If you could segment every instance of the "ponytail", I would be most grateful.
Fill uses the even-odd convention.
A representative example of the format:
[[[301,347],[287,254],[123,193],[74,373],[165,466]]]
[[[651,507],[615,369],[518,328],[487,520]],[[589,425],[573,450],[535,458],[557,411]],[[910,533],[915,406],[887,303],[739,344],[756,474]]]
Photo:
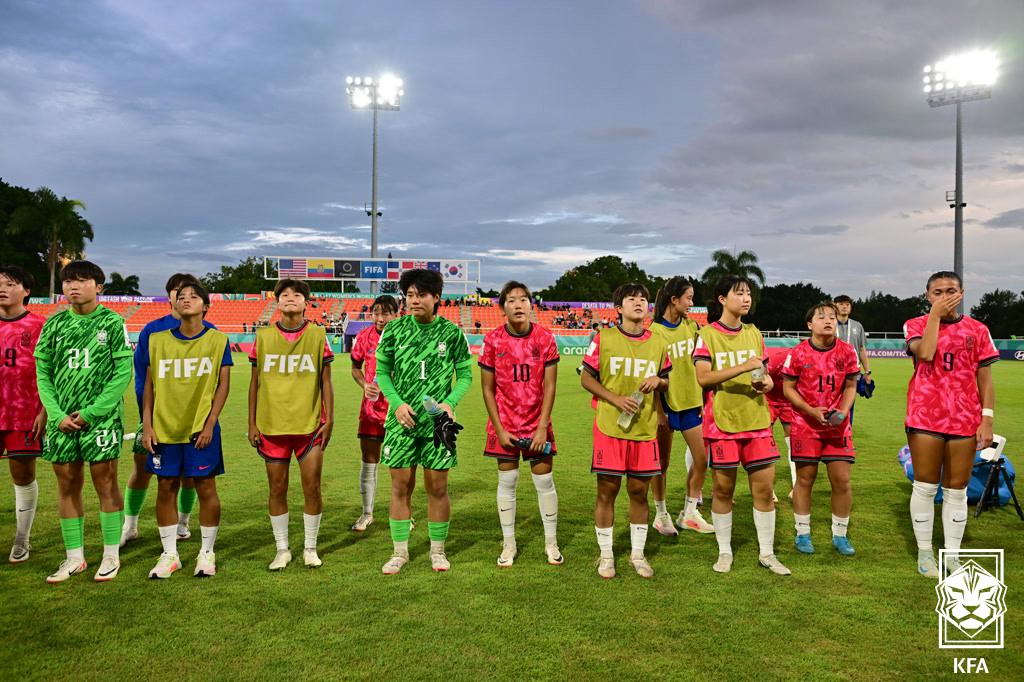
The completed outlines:
[[[654,305],[654,321],[659,323],[664,321],[664,314],[672,299],[682,297],[688,289],[692,289],[693,286],[689,279],[683,276],[676,276],[669,279],[661,289],[657,293]]]

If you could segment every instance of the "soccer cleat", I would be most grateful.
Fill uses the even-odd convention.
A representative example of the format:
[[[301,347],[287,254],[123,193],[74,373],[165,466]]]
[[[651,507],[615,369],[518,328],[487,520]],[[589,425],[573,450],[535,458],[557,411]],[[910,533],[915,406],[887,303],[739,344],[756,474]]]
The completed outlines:
[[[497,561],[497,565],[500,567],[511,567],[517,554],[517,546],[515,542],[506,541],[503,545],[502,551]]]
[[[94,579],[97,582],[104,582],[112,580],[117,576],[120,566],[119,558],[107,555],[104,555],[98,570],[95,574]]]
[[[939,578],[939,567],[934,555],[931,550],[919,550],[917,566],[919,574],[929,577]]]
[[[31,546],[29,542],[16,538],[9,554],[9,563],[14,564],[22,563],[28,560],[30,555]]]
[[[438,572],[447,572],[450,568],[450,563],[442,549],[437,551],[432,551],[430,557],[433,571]]]
[[[654,576],[654,571],[647,560],[643,555],[631,557],[630,562],[640,577],[645,578],[650,578]]]
[[[190,539],[191,535],[190,530],[187,525],[177,524],[177,538],[179,541],[186,540]]]
[[[699,512],[695,510],[688,515],[684,515],[681,511],[680,517],[677,521],[677,525],[682,529],[691,530],[703,534],[709,534],[714,532],[714,526],[706,521]]]
[[[678,531],[673,525],[671,517],[668,513],[663,514],[657,514],[653,526],[658,532],[665,536],[673,537],[678,535]]]
[[[290,551],[286,549],[282,550],[278,549],[276,553],[274,560],[269,564],[268,569],[271,571],[279,571],[285,569],[292,559]]]
[[[959,559],[958,553],[947,552],[945,555],[944,560],[946,567],[946,571],[947,575],[950,575],[961,568],[962,565]]]
[[[373,514],[363,513],[351,527],[351,530],[357,532],[364,532],[374,521]]]
[[[773,489],[773,503],[777,503],[778,502],[778,498],[776,494]]]
[[[50,584],[54,584],[63,582],[73,576],[83,572],[87,569],[87,564],[84,560],[80,561],[65,559],[61,563],[56,572],[46,578],[46,582]]]
[[[179,556],[175,554],[162,553],[156,566],[149,572],[149,578],[154,579],[167,579],[175,572],[181,568],[181,564]]]
[[[549,566],[550,565],[562,565],[564,562],[564,558],[556,544],[552,543],[546,545],[545,550]]]
[[[847,537],[833,536],[832,541],[833,546],[837,551],[839,553],[844,556],[852,556],[855,554],[855,550]]]
[[[120,547],[125,547],[128,543],[138,539],[140,535],[137,527],[128,529],[128,528],[123,529],[120,540]]]
[[[395,554],[390,559],[382,568],[382,573],[385,575],[393,575],[399,573],[404,566],[409,560],[408,554]]]
[[[216,560],[215,553],[211,551],[203,552],[201,551],[198,555],[196,561],[196,566],[194,572],[194,577],[213,577],[216,573]]]
[[[733,554],[722,553],[718,555],[718,559],[713,566],[713,571],[720,573],[726,573],[730,572],[733,561]]]
[[[303,552],[303,558],[305,566],[310,568],[314,568],[322,566],[322,561],[319,557],[315,548],[306,548]]]
[[[798,534],[795,538],[795,548],[802,553],[809,554],[813,554],[815,551],[809,534]],[[833,539],[833,544],[835,544],[835,539]]]
[[[604,579],[609,579],[614,578],[616,574],[614,557],[601,557],[598,562],[597,571],[599,576]]]
[[[759,556],[759,564],[764,567],[769,569],[774,573],[781,576],[786,576],[791,575],[791,571],[778,560],[774,554],[764,556]]]

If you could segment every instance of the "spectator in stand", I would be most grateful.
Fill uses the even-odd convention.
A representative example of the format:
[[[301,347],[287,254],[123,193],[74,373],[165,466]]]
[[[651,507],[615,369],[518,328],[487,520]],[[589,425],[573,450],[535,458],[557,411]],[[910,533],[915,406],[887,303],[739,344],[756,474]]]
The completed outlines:
[[[475,331],[477,334],[481,333],[482,325],[481,321],[477,320],[474,325]]]
[[[243,322],[242,325],[243,330],[242,328],[243,333],[247,333],[248,332],[247,328],[246,323]]]

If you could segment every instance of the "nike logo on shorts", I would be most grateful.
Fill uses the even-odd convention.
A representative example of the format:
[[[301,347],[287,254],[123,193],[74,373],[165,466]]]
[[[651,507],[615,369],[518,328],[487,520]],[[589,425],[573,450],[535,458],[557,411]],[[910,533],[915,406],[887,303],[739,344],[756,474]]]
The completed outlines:
[[[198,469],[198,470],[202,471],[210,468],[211,465],[204,465],[206,466],[201,466],[197,467]]]

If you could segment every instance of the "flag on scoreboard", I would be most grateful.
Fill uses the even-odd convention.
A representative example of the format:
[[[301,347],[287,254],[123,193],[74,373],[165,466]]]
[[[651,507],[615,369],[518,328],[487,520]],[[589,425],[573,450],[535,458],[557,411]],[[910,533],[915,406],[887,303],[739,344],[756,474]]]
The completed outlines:
[[[334,259],[308,259],[307,264],[307,278],[333,279],[334,275]]]
[[[389,280],[396,280],[400,279],[400,275],[402,270],[400,261],[389,261],[387,264],[387,271],[386,278]]]
[[[465,281],[467,278],[466,265],[465,261],[444,261],[441,272],[445,279],[460,281]]]
[[[440,272],[441,270],[441,265],[440,261],[428,261],[426,268],[431,271]]]
[[[304,279],[307,275],[307,263],[306,259],[285,259],[283,258],[279,260],[279,266],[278,270],[280,278],[293,278]]]
[[[424,260],[415,260],[413,261],[401,261],[401,271],[405,272],[403,271],[414,269],[428,269],[428,262]]]

